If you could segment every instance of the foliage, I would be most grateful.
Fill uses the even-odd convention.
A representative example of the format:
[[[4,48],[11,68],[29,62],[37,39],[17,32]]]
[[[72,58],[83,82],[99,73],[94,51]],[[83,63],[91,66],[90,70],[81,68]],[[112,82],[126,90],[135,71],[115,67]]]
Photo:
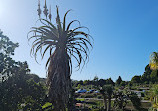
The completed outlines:
[[[7,36],[3,35],[3,33],[4,32],[0,31],[0,78],[2,78],[0,81],[1,82],[6,80],[11,74],[11,73],[15,73],[14,72],[13,68],[17,66],[15,65],[19,65],[9,56],[14,55],[14,51],[17,46],[18,48],[18,43],[14,43],[11,41],[10,40]]]
[[[14,55],[14,51],[17,46],[18,48],[18,43],[14,43],[11,41],[10,40],[7,36],[3,35],[3,33],[0,29],[0,53],[4,53],[3,54],[8,56],[13,55]]]
[[[125,81],[121,81],[120,86],[125,86],[126,84],[126,82]]]
[[[33,80],[29,80],[25,81],[27,82],[27,90],[25,89],[26,90],[22,89],[26,92],[23,92],[23,96],[24,95],[22,99],[22,103],[25,105],[22,107],[22,109],[27,110],[33,111],[37,110],[41,110],[43,105],[43,103],[44,105],[46,101],[45,97],[46,89],[42,84],[34,82]]]
[[[8,77],[8,80],[2,81],[4,82],[0,83],[0,88],[1,90],[0,95],[1,97],[0,98],[2,98],[0,102],[1,102],[0,105],[1,105],[0,108],[1,109],[8,111],[12,109],[12,110],[16,110],[17,108],[18,103],[22,101],[22,99],[20,99],[24,96],[22,94],[24,93],[22,89],[23,86],[25,90],[26,85],[25,82],[22,82],[25,80],[24,76],[23,76],[26,70],[25,71],[25,66],[24,64],[26,63],[22,63],[17,67],[16,65],[16,73],[12,73],[12,77]]]
[[[33,80],[35,80],[31,77],[34,75],[29,75],[30,70],[28,67],[28,66],[27,62],[17,62],[11,58],[11,55],[14,55],[14,51],[17,46],[18,48],[18,43],[13,43],[13,42],[9,40],[9,38],[3,35],[1,31],[0,34],[0,58],[0,78],[1,76],[2,80],[0,80],[0,90],[1,88],[0,95],[1,100],[0,103],[0,110],[3,111],[16,111],[20,108],[21,109],[33,111],[36,110],[41,110],[39,109],[43,102],[45,97],[45,93],[46,91],[43,85],[35,83]],[[36,80],[39,79],[38,75],[37,77],[36,75]]]
[[[31,51],[35,57],[36,60],[37,54],[39,51],[42,57],[43,58],[45,54],[49,49],[50,56],[47,61],[46,66],[47,67],[48,65],[48,71],[47,84],[49,87],[49,93],[48,93],[50,100],[53,104],[55,110],[65,110],[67,106],[65,106],[68,102],[69,95],[71,86],[71,82],[70,78],[72,71],[72,58],[77,61],[77,65],[78,69],[79,69],[82,63],[85,64],[89,57],[88,54],[89,50],[89,46],[92,47],[91,40],[91,38],[89,34],[81,30],[84,29],[88,29],[85,27],[80,26],[71,30],[70,28],[72,24],[73,23],[78,20],[75,20],[71,21],[66,27],[66,17],[68,13],[70,10],[66,12],[64,16],[63,23],[61,23],[61,20],[59,15],[58,6],[57,9],[56,25],[55,26],[52,22],[45,19],[41,19],[39,20],[42,24],[42,26],[38,27],[32,27],[32,29],[29,34],[32,33],[31,37],[29,37],[29,40],[32,39],[34,40]]]
[[[120,75],[116,81],[116,85],[117,83],[119,86],[122,81],[122,79]]]
[[[98,76],[95,76],[93,80],[92,81],[94,86],[98,87],[99,84],[98,83],[99,79]]]
[[[98,95],[93,93],[91,94],[83,94],[79,96],[82,98],[96,98],[97,96]]]
[[[99,86],[103,87],[106,83],[107,81],[104,79],[99,79],[99,80],[98,82]]]
[[[132,83],[130,81],[128,84],[128,88],[131,89],[132,85]]]
[[[52,103],[47,102],[42,106],[42,110],[46,111],[50,111],[53,110],[54,107],[53,107]]]
[[[110,111],[111,109],[111,100],[113,92],[113,88],[112,85],[108,85],[107,87],[106,85],[107,89],[108,101],[108,110]]]
[[[141,83],[141,76],[134,76],[131,80],[132,83]]]
[[[106,85],[107,84],[114,86],[115,84],[111,78],[107,79]]]
[[[150,100],[152,101],[152,105],[153,109],[157,109],[158,107],[158,100],[157,102],[158,96],[158,85],[156,84],[155,86],[154,84],[150,91]]]
[[[21,63],[19,67],[17,67],[17,72],[10,77],[5,81],[1,83],[0,84],[0,90],[1,88],[0,97],[1,99],[0,104],[0,108],[1,110],[10,111],[14,111],[18,109],[19,108],[26,109],[30,109],[32,111],[36,110],[40,108],[39,106],[41,106],[43,101],[45,97],[45,93],[46,91],[43,85],[35,83],[33,80],[29,80],[27,79],[28,73],[27,75],[26,63]],[[21,104],[24,104],[23,108],[22,106],[21,108]]]
[[[144,83],[148,83],[149,84],[150,79],[150,75],[152,71],[149,65],[149,63],[145,68],[145,72],[144,73],[141,77],[141,81]]]
[[[138,110],[142,109],[141,108],[141,100],[137,95],[136,93],[132,92],[131,91],[128,95],[130,100],[131,100],[132,103],[134,107]]]
[[[149,64],[151,69],[155,70],[158,69],[158,53],[157,52],[153,52],[150,56],[150,63]]]
[[[158,82],[158,70],[153,70],[151,73],[150,78],[152,83],[154,83]]]
[[[69,98],[69,102],[67,104],[67,109],[70,111],[75,110],[75,105],[76,101],[75,96],[75,90],[72,88],[70,92]]]
[[[127,94],[120,91],[121,92],[118,91],[116,92],[114,92],[114,98],[115,98],[114,102],[114,106],[112,106],[116,109],[114,110],[123,110],[124,111],[127,104],[128,96]]]
[[[112,85],[105,85],[102,87],[100,87],[100,93],[102,94],[104,101],[104,109],[107,109],[107,97],[108,99],[108,104],[109,102],[108,106],[108,110],[112,109],[111,108],[111,97],[113,93],[113,89]]]

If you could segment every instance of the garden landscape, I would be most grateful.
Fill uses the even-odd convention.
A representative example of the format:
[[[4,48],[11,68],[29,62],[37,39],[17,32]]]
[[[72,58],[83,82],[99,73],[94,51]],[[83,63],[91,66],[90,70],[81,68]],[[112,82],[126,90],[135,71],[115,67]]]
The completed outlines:
[[[151,1],[146,0],[142,1],[131,0],[113,1],[104,0],[98,1],[70,0],[66,1],[56,0],[27,0],[14,0],[16,1],[7,0],[5,1],[0,1],[0,86],[0,111],[158,111],[158,44],[157,46],[158,34],[157,32],[158,28],[158,1],[155,0]]]

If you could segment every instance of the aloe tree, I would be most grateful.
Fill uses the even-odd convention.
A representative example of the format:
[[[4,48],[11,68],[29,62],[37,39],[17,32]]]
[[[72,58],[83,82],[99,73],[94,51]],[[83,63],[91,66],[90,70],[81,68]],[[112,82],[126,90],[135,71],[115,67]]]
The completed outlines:
[[[35,56],[35,60],[39,51],[42,57],[43,58],[47,51],[51,54],[50,55],[47,62],[46,61],[47,73],[47,83],[49,90],[48,94],[50,101],[51,102],[52,102],[54,106],[54,110],[59,111],[65,111],[66,109],[66,105],[68,102],[71,85],[71,81],[70,77],[72,73],[72,58],[77,61],[77,67],[79,70],[81,65],[84,66],[89,57],[89,50],[90,46],[92,49],[92,45],[91,41],[92,37],[87,33],[83,31],[84,27],[86,29],[88,28],[81,26],[79,21],[75,20],[72,21],[66,25],[66,17],[68,13],[70,10],[65,13],[62,23],[59,15],[58,6],[57,9],[56,25],[55,25],[50,21],[46,19],[40,19],[39,21],[43,24],[39,27],[32,27],[32,29],[29,33],[29,40],[32,39],[34,40],[32,46],[31,53]],[[79,23],[79,27],[73,28],[75,29],[71,29],[70,30],[71,26],[74,22],[78,22]],[[30,33],[32,33],[31,37]]]

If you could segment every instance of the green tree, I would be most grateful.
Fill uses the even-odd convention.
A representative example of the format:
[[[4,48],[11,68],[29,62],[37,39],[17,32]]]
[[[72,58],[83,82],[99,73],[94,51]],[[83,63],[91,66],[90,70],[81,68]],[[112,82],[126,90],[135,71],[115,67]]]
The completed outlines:
[[[154,69],[158,69],[158,53],[157,52],[153,52],[150,56],[150,63],[149,64],[151,69],[156,70]]]
[[[22,88],[23,92],[22,96],[23,94],[22,100],[20,105],[20,109],[21,108],[25,111],[40,111],[42,110],[42,106],[47,102],[47,98],[45,98],[46,96],[46,89],[44,85],[39,83],[37,83],[32,79],[28,80],[26,80],[26,84],[27,88],[25,90],[23,86]],[[22,105],[23,103],[23,107]]]
[[[110,85],[108,85],[107,88],[108,101],[108,111],[112,110],[111,109],[111,99],[113,92],[113,87]]]
[[[141,83],[141,76],[134,76],[131,80],[132,83]]]
[[[126,93],[120,92],[114,92],[114,98],[115,98],[114,102],[114,106],[115,110],[120,110],[118,111],[123,110],[124,111],[127,104],[127,99],[128,97]]]
[[[103,87],[106,83],[106,80],[102,79],[101,78],[98,82],[99,86]]]
[[[152,103],[152,106],[153,110],[158,108],[158,95],[157,97],[158,93],[158,85],[153,85],[149,92],[150,92],[150,99]]]
[[[15,68],[10,69],[16,71],[13,73],[12,71],[12,75],[10,75],[6,78],[9,78],[4,80],[0,83],[0,90],[1,88],[0,95],[1,100],[0,103],[0,110],[5,111],[13,111],[17,110],[18,104],[22,101],[23,93],[24,93],[22,89],[22,87],[26,87],[25,81],[24,83],[23,81],[25,80],[23,75],[25,75],[26,74],[24,69],[26,69],[22,67],[25,67],[25,63],[22,63],[18,62]]]
[[[150,77],[150,81],[153,83],[154,83],[158,82],[158,77],[157,70],[153,70],[151,73]]]
[[[16,66],[13,70],[15,70],[15,73],[11,73],[13,74],[6,80],[0,83],[0,90],[1,88],[0,95],[1,100],[0,103],[0,110],[3,111],[17,111],[19,107],[25,110],[35,111],[36,110],[41,110],[42,106],[43,103],[44,105],[46,92],[44,85],[43,85],[39,83],[34,82],[32,78],[28,79],[29,74],[26,74],[29,72],[28,67],[26,62],[18,62]],[[24,105],[22,108],[21,105],[24,104]]]
[[[0,80],[1,81],[5,81],[11,73],[13,73],[14,70],[12,70],[14,66],[15,67],[16,66],[16,62],[9,56],[14,55],[14,51],[17,46],[18,48],[18,43],[14,43],[11,41],[10,40],[7,36],[3,35],[3,33],[0,29],[0,78],[2,78],[2,80]]]
[[[138,111],[142,111],[141,108],[141,100],[137,95],[136,93],[132,92],[131,91],[128,95],[133,105]]]
[[[101,94],[102,94],[104,102],[104,108],[106,111],[107,107],[107,88],[104,84],[104,86],[100,87],[100,89],[99,89]]]
[[[120,85],[123,86],[127,85],[126,84],[126,82],[125,81],[121,81]]]
[[[113,92],[113,86],[111,85],[104,85],[103,87],[99,87],[101,88],[99,89],[101,94],[102,94],[104,101],[104,109],[108,111],[112,110],[111,109],[111,99]],[[107,105],[107,98],[108,100],[108,108]]]
[[[13,55],[14,55],[14,51],[17,46],[18,48],[18,43],[14,43],[11,41],[10,40],[7,36],[3,35],[3,33],[0,29],[0,53],[4,53],[3,54],[8,56]]]
[[[157,81],[153,78],[156,77],[157,80],[158,75],[158,53],[157,52],[153,52],[150,56],[150,63],[149,64],[151,69],[155,71],[152,71],[152,75],[150,77],[152,78],[152,82],[153,80]],[[155,74],[156,72],[157,74]]]
[[[120,75],[116,81],[116,84],[119,85],[120,85],[120,84],[122,81],[122,79]]]
[[[128,88],[131,89],[132,85],[132,83],[130,81],[128,84]]]
[[[1,97],[0,104],[0,111],[17,111],[21,104],[24,103],[26,107],[25,108],[28,106],[28,101],[30,101],[29,104],[30,107],[31,105],[31,110],[29,111],[35,111],[35,109],[37,109],[41,108],[42,102],[44,100],[46,91],[43,86],[44,85],[36,84],[35,82],[31,82],[30,80],[32,77],[31,78],[29,74],[30,72],[30,68],[29,70],[27,62],[17,62],[11,58],[11,55],[14,55],[14,51],[17,46],[18,48],[18,43],[13,43],[8,37],[4,36],[2,32],[0,32],[0,79],[1,77],[0,84],[0,90],[1,88],[0,95],[0,99]],[[38,78],[39,80],[39,77],[36,76],[36,80]]]
[[[148,83],[149,84],[150,79],[150,75],[152,71],[149,65],[149,63],[145,68],[145,72],[144,73],[141,77],[141,81],[144,83]]]
[[[49,86],[49,93],[48,93],[50,100],[50,102],[52,102],[54,106],[54,110],[61,111],[65,111],[66,107],[67,102],[68,104],[70,90],[71,86],[71,82],[70,78],[72,71],[72,56],[76,60],[78,64],[77,67],[80,68],[82,62],[84,66],[85,62],[88,58],[89,46],[93,47],[90,41],[90,35],[79,29],[81,29],[86,28],[81,26],[73,29],[70,29],[70,27],[76,20],[71,21],[66,27],[66,17],[69,11],[68,10],[64,16],[63,22],[61,22],[59,14],[58,7],[57,6],[57,10],[56,25],[55,25],[51,22],[45,19],[40,19],[42,26],[38,27],[33,27],[29,34],[32,33],[34,34],[28,39],[34,39],[34,40],[31,51],[34,55],[36,59],[37,55],[38,54],[36,53],[41,52],[42,58],[43,58],[45,54],[49,49],[50,55],[46,64],[48,67],[47,85]]]
[[[107,84],[111,84],[113,87],[115,84],[111,78],[107,79],[106,82]]]
[[[93,80],[92,81],[94,86],[98,87],[99,84],[98,83],[99,79],[98,76],[95,76]]]

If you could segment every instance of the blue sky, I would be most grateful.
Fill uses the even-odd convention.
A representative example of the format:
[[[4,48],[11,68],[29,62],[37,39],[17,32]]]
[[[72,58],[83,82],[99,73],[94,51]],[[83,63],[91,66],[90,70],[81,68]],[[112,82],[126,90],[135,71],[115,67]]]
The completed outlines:
[[[135,75],[142,75],[144,71],[145,66],[149,63],[149,58],[150,54],[154,51],[158,51],[158,1],[156,0],[148,1],[150,0],[47,0],[48,5],[52,5],[52,10],[53,18],[55,18],[55,5],[59,6],[60,13],[61,17],[68,9],[73,9],[73,11],[69,13],[68,22],[74,19],[80,20],[81,24],[89,28],[90,32],[94,39],[94,47],[90,55],[90,60],[84,69],[80,72],[73,71],[72,78],[78,80],[93,79],[96,75],[100,78],[106,79],[110,77],[115,81],[119,75],[125,80],[129,80]],[[32,26],[36,25],[35,23],[38,18],[37,13],[37,0],[0,0],[0,28],[11,40],[20,44],[19,48],[16,49],[14,59],[18,61],[27,61],[32,72],[37,74],[41,77],[46,77],[45,64],[47,57],[41,61],[39,56],[39,64],[37,64],[33,58],[29,54],[31,46],[28,45],[27,34]],[[45,0],[41,0],[42,4]]]

